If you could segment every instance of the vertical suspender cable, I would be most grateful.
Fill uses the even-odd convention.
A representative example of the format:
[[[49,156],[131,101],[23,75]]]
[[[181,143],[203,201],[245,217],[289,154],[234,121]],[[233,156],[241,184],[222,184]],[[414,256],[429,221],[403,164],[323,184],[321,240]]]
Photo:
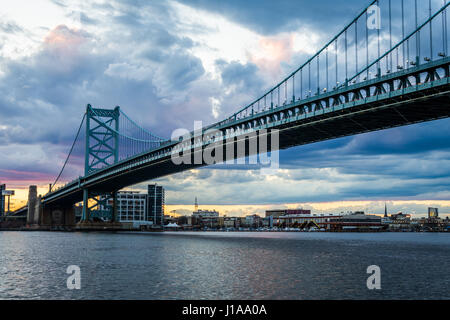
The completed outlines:
[[[273,107],[273,89],[271,92],[271,110]]]
[[[392,50],[392,5],[391,0],[389,0],[389,25],[390,43],[390,50]],[[392,61],[393,57],[392,56],[392,52],[388,55],[390,55],[390,70],[393,71],[393,65]]]
[[[55,186],[62,174],[67,164],[72,153],[77,140],[78,140],[79,135],[84,122],[86,117],[86,112],[83,116],[82,120],[78,129],[77,133],[70,150],[67,156],[62,168],[54,182],[50,187],[50,191],[49,191],[50,193]]]
[[[369,80],[369,67],[368,69],[369,63],[369,40],[368,31],[368,27],[365,28],[366,32],[366,70],[367,74],[366,75],[367,80]],[[368,13],[366,11],[366,22],[368,18]]]
[[[279,85],[278,88],[278,107],[280,107],[280,86],[282,85]]]
[[[293,96],[292,94],[293,99],[292,99],[294,104],[295,100],[295,73],[293,76],[292,88],[293,92],[292,90]]]
[[[336,38],[335,45],[335,61],[336,77],[336,86],[338,86],[338,41]]]
[[[300,97],[301,101],[303,98],[303,67],[300,71]]]
[[[416,34],[416,64],[418,65],[420,62],[420,30],[418,30]],[[417,31],[418,25],[418,11],[417,0],[415,0],[415,25]]]
[[[356,20],[355,25],[355,72],[358,73],[358,20]]]
[[[401,4],[402,18],[402,40],[405,39],[405,23],[404,14],[404,0],[401,0]],[[407,67],[405,65],[405,45],[403,42],[402,46],[402,50],[403,68]]]
[[[329,70],[328,54],[328,46],[326,49],[326,87],[328,91],[329,77],[329,72],[328,68]]]
[[[381,48],[380,45],[380,32],[381,26],[379,25],[377,29],[377,34],[378,50],[378,54],[377,71],[377,76],[381,76],[380,71],[381,70],[380,65]],[[377,0],[377,4],[379,7],[379,1]]]
[[[347,28],[345,31],[345,85],[347,85],[348,73],[348,51],[347,34]]]
[[[406,65],[407,63],[406,67],[409,67],[410,61],[410,47],[409,42],[410,44],[410,38],[408,38],[406,42],[407,46],[407,56]]]
[[[308,64],[309,72],[309,89],[308,96],[310,96],[311,92],[311,63]]]
[[[319,95],[320,93],[320,59],[320,55],[318,55],[317,58],[317,89]]]
[[[446,37],[445,26],[445,11],[446,11],[445,9],[442,13],[442,37],[443,41],[442,46],[443,44],[443,54],[446,55],[445,41]],[[444,0],[444,7],[446,3],[446,0]]]
[[[410,63],[409,56],[409,51],[410,53],[409,47],[409,43],[410,39],[408,38],[406,42],[407,42],[407,61],[406,59],[407,66],[405,67],[409,67],[409,61]]]
[[[287,81],[286,79],[285,86],[285,101],[287,104]]]
[[[429,14],[430,22],[429,20],[430,28],[430,58],[432,61],[433,57],[433,41],[432,37],[433,33],[432,27],[432,23],[431,19],[432,15],[431,0],[429,0]]]
[[[447,20],[447,7],[444,11],[445,19],[445,52],[444,52],[447,57],[448,54],[448,37]],[[444,5],[447,5],[447,0],[444,0]]]

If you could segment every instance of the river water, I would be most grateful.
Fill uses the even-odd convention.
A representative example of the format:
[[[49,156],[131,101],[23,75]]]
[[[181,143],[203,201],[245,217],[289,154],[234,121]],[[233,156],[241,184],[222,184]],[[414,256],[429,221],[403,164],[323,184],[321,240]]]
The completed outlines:
[[[450,299],[450,234],[426,233],[378,233],[370,234],[348,233],[230,233],[201,232],[183,233],[80,233],[36,232],[0,232],[0,299],[295,299]],[[367,267],[376,264],[381,270],[381,290],[368,290],[367,285]],[[81,290],[69,290],[66,283],[69,276],[66,272],[69,265],[79,266],[81,277]]]

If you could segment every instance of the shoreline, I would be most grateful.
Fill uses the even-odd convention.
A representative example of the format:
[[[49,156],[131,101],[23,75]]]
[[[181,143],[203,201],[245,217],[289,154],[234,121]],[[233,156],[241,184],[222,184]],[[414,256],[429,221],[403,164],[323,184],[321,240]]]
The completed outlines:
[[[367,234],[369,233],[373,234],[384,233],[440,233],[445,234],[450,233],[449,231],[297,231],[271,230],[264,231],[252,230],[236,230],[232,231],[220,230],[150,230],[134,230],[103,228],[81,229],[72,228],[58,229],[45,228],[41,229],[37,228],[0,228],[0,232],[72,232],[97,232],[120,233],[128,232],[137,233],[157,233],[172,232],[176,233],[191,232],[195,232],[202,233],[200,232],[219,233],[337,233],[335,234],[344,233],[363,233]]]

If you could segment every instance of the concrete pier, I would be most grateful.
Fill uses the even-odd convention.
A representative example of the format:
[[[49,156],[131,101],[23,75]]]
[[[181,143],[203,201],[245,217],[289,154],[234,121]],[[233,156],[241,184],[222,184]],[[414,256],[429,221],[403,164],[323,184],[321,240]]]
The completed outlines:
[[[76,223],[75,205],[71,203],[43,203],[41,196],[37,194],[37,186],[29,186],[28,203],[26,209],[26,228],[24,225],[24,230],[44,230],[48,231],[55,230],[67,230],[90,231],[115,231],[127,229],[121,222],[84,221]]]
[[[74,206],[54,206],[42,205],[41,213],[40,226],[46,228],[75,228],[75,213]]]
[[[41,196],[37,194],[37,186],[29,186],[27,217],[26,222],[28,229],[46,230],[53,229],[60,229],[75,228],[75,213],[74,206],[70,204],[66,206],[56,205],[44,205],[41,200]]]
[[[39,212],[40,211],[36,212],[36,207],[38,203],[37,190],[37,186],[33,185],[29,187],[28,200],[27,224],[27,225],[31,226],[32,225],[38,225],[39,223]],[[37,209],[39,210],[39,206]]]

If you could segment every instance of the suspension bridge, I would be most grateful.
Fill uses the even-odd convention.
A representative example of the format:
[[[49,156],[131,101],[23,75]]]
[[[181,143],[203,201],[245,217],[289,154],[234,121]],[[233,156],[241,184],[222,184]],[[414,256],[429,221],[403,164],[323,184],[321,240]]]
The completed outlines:
[[[61,171],[48,193],[28,207],[28,222],[41,225],[73,224],[73,204],[83,201],[82,223],[87,222],[97,215],[115,221],[114,197],[117,191],[131,185],[205,165],[204,161],[176,164],[172,161],[173,154],[189,151],[192,159],[207,148],[220,142],[236,149],[237,143],[248,143],[251,135],[271,137],[276,131],[280,142],[268,152],[346,136],[450,117],[450,58],[448,50],[448,1],[386,0],[373,1],[322,48],[295,71],[257,99],[224,120],[202,128],[200,135],[192,133],[189,138],[181,141],[160,138],[136,123],[118,107],[112,110],[92,107],[88,104],[74,142]],[[72,162],[85,171],[70,182],[59,183],[61,178],[73,166]],[[247,149],[243,156],[252,156],[252,151]],[[368,21],[374,19],[376,23],[370,26]],[[83,152],[76,151],[82,145]],[[234,153],[233,158],[240,156]]]

